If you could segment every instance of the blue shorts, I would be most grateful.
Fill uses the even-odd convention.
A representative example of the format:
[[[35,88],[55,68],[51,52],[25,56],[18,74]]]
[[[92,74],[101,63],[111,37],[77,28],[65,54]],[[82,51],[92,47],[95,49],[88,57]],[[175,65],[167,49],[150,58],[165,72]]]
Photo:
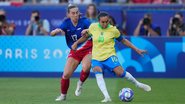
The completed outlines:
[[[94,60],[93,58],[92,63],[92,68],[97,67],[98,66],[102,68],[102,70],[107,69],[112,72],[114,69],[115,68],[119,66],[121,66],[117,57],[118,56],[113,56],[115,55],[112,56],[107,59],[103,61]]]

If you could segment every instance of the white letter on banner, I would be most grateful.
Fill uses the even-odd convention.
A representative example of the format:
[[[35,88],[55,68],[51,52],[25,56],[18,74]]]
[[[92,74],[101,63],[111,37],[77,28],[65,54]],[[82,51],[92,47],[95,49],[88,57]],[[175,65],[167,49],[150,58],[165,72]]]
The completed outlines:
[[[25,49],[25,58],[28,59],[28,53],[29,55],[28,49]]]
[[[15,52],[15,58],[17,59],[18,58],[22,59],[22,50],[20,49],[16,49]]]
[[[49,49],[45,49],[44,52],[44,59],[50,59],[50,50]]]
[[[32,59],[36,59],[38,57],[37,52],[37,50],[36,49],[32,49],[31,52],[31,57]]]
[[[5,54],[5,58],[12,58],[12,50],[10,49],[6,49]]]
[[[61,50],[59,49],[55,49],[53,53],[54,58],[62,58],[62,54],[63,55]]]

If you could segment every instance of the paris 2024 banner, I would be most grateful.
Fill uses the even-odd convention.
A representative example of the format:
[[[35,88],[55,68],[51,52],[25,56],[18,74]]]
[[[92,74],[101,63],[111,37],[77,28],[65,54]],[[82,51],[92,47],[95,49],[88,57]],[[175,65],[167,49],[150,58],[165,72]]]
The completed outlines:
[[[12,73],[15,72],[17,73],[22,72],[20,73],[27,72],[25,73],[34,72],[63,72],[64,67],[66,62],[67,56],[70,50],[67,46],[65,41],[65,37],[61,36],[51,37],[40,36],[36,37],[16,36],[0,36],[0,73],[8,72]],[[136,46],[141,49],[145,49],[149,52],[143,56],[138,55],[135,51],[116,41],[117,45],[115,46],[120,63],[126,70],[133,73],[137,77],[167,77],[180,78],[185,77],[185,38],[179,37],[174,37],[170,38],[166,37],[124,37],[129,40]],[[75,72],[78,73],[82,70],[80,65]]]

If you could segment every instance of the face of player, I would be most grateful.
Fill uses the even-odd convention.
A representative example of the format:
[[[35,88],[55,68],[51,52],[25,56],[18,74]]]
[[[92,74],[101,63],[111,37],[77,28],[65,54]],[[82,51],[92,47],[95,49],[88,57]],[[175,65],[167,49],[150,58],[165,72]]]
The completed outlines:
[[[100,17],[99,24],[100,22],[101,27],[105,29],[106,28],[108,27],[109,21],[109,17],[107,16],[103,17]]]
[[[71,20],[76,23],[78,22],[79,16],[80,15],[79,10],[78,8],[71,8],[69,11],[68,15]]]
[[[87,11],[90,17],[93,17],[93,15],[95,11],[94,8],[95,10],[94,6],[89,6],[88,10]]]

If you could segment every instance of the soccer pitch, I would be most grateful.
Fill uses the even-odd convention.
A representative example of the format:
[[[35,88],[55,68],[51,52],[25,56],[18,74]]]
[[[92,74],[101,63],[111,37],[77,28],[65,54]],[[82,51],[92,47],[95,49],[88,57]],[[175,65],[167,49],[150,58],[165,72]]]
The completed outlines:
[[[89,78],[86,82],[83,87],[83,91],[81,95],[82,96],[76,97],[74,94],[76,87],[77,78],[72,78],[71,80],[70,87],[68,93],[67,100],[62,102],[56,102],[55,99],[59,94],[60,92],[60,78],[0,78],[0,104],[103,104],[100,102],[103,98],[103,97],[100,91],[97,86],[95,78]],[[123,104],[124,102],[119,101],[118,94],[120,89],[124,87],[129,87],[133,89],[134,93],[134,98],[132,102],[128,102],[131,104],[184,104],[185,100],[185,79],[158,79],[160,78],[152,79],[137,79],[152,86],[152,91],[150,92],[145,92],[142,90],[137,88],[132,84],[124,79],[114,78],[105,78],[106,84],[110,95],[113,101],[107,104]]]

